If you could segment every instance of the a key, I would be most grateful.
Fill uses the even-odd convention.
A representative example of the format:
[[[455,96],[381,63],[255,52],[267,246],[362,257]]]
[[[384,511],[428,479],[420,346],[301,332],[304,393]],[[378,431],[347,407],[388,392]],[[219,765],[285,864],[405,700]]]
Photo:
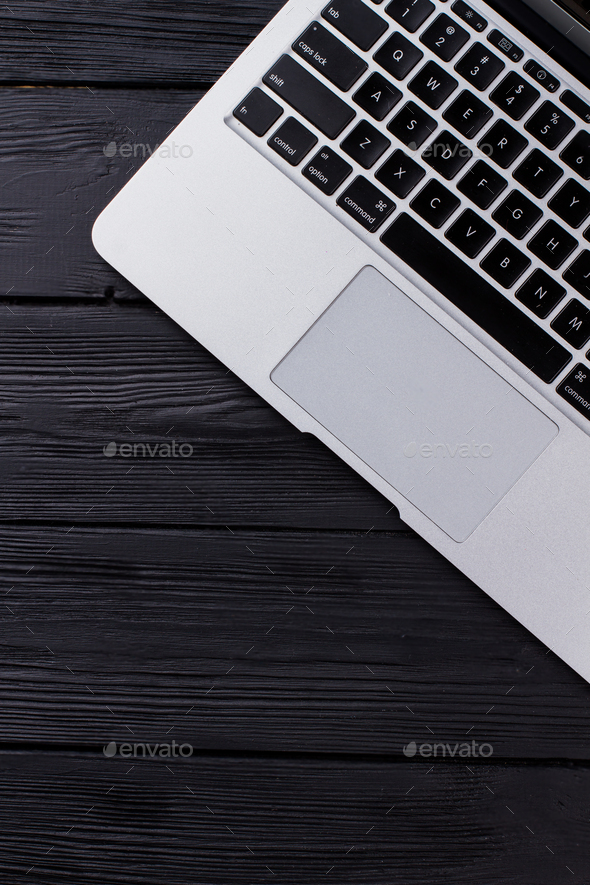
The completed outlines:
[[[344,140],[341,145],[342,150],[350,156],[364,168],[368,169],[372,167],[392,143],[387,138],[367,121],[361,121]]]
[[[464,136],[470,139],[474,138],[492,116],[493,112],[490,108],[468,91],[464,90],[452,103],[443,114],[444,119],[448,122]]]
[[[336,138],[356,115],[352,109],[306,69],[289,56],[283,55],[273,66],[263,78],[264,83],[330,139]]]
[[[583,364],[577,364],[574,368],[557,389],[558,394],[578,411],[590,419],[590,369]]]
[[[581,185],[573,179],[569,179],[551,199],[548,204],[552,211],[561,218],[573,228],[579,228],[590,214],[590,193]]]
[[[437,290],[485,332],[546,383],[551,383],[571,360],[571,353],[485,279],[478,270],[472,268],[437,236],[425,230],[418,221],[406,213],[401,213],[381,237],[385,246]]]
[[[408,31],[414,33],[426,20],[431,15],[435,8],[434,4],[428,0],[394,0],[385,8],[385,12]]]
[[[442,130],[432,144],[428,146],[422,155],[422,159],[426,162],[447,180],[452,180],[472,157],[472,152],[448,130]]]
[[[480,217],[472,209],[466,209],[452,225],[445,235],[448,240],[470,258],[475,258],[490,241],[496,233],[493,227]]]
[[[585,250],[577,257],[569,268],[563,273],[563,279],[579,293],[590,299],[590,251]]]
[[[566,294],[566,289],[542,269],[537,269],[516,292],[516,298],[540,318],[544,319],[550,314]]]
[[[408,88],[427,105],[431,108],[438,109],[458,86],[458,81],[434,62],[430,61],[422,69],[410,82]]]
[[[347,214],[354,218],[369,232],[375,232],[396,207],[395,203],[378,189],[373,184],[360,175],[341,195],[337,200],[337,205],[343,209]]]
[[[470,38],[466,30],[457,25],[456,21],[444,13],[439,15],[420,37],[420,41],[430,49],[440,58],[446,62],[451,60]]]
[[[353,168],[350,164],[345,161],[329,146],[324,146],[302,170],[303,176],[314,184],[319,190],[328,195],[333,195],[350,174]]]
[[[483,161],[477,161],[471,168],[466,175],[457,185],[458,190],[466,196],[481,209],[488,209],[507,186],[507,181]]]
[[[353,96],[354,101],[376,120],[381,121],[386,117],[401,98],[402,92],[379,73],[373,73]]]
[[[396,196],[401,199],[406,198],[422,179],[425,174],[425,170],[409,156],[398,148],[375,174],[376,179]]]
[[[522,239],[528,234],[543,215],[542,210],[517,190],[513,190],[493,213],[493,219],[517,239]]]
[[[503,61],[489,51],[489,48],[478,42],[471,46],[467,53],[455,66],[455,70],[475,88],[481,91],[485,91],[504,69],[506,65]]]
[[[420,191],[410,204],[413,210],[435,228],[440,228],[450,217],[460,204],[460,200],[439,182],[433,179]]]
[[[259,88],[254,88],[242,102],[233,110],[233,116],[256,135],[260,137],[266,134],[283,113],[283,109],[271,98]]]
[[[343,91],[348,91],[352,86],[367,69],[367,63],[346,46],[323,26],[314,21],[306,30],[292,45],[293,51],[307,61],[309,65],[321,73],[331,82]]]
[[[590,339],[590,307],[586,307],[576,299],[572,299],[551,323],[551,327],[565,340],[572,346],[577,349],[583,348]]]
[[[579,131],[567,147],[561,152],[560,157],[566,164],[586,180],[590,180],[590,133],[586,131]]]
[[[404,79],[423,57],[424,53],[399,32],[395,32],[373,56],[375,61],[396,79],[400,81]]]
[[[503,120],[498,120],[478,143],[479,149],[502,168],[507,169],[516,159],[528,145],[528,140],[520,133]]]
[[[292,166],[297,166],[317,143],[317,137],[293,117],[289,117],[274,134],[268,140],[269,146]]]
[[[322,10],[322,17],[360,49],[367,52],[385,32],[389,25],[378,15],[367,7],[363,0],[334,0]]]
[[[535,196],[539,198],[544,197],[563,175],[563,170],[555,163],[538,150],[534,149],[514,172],[513,177]]]
[[[417,150],[424,142],[437,128],[437,123],[426,112],[413,102],[408,102],[387,126],[388,130],[401,142],[413,150]]]
[[[531,260],[521,252],[509,241],[505,239],[501,239],[480,263],[481,267],[505,289],[510,289],[531,264]]]
[[[490,100],[499,107],[514,120],[520,120],[540,96],[540,92],[516,72],[511,72],[504,79],[493,91],[490,95]]]
[[[528,249],[552,269],[560,267],[579,245],[578,241],[570,234],[553,220],[548,220],[528,244]]]
[[[487,20],[482,17],[479,13],[462,0],[455,0],[451,8],[456,15],[467,23],[470,27],[479,32],[481,32],[485,30],[488,24]]]
[[[574,127],[574,121],[552,102],[546,101],[541,106],[525,124],[525,130],[535,136],[547,149],[554,149],[559,145]]]

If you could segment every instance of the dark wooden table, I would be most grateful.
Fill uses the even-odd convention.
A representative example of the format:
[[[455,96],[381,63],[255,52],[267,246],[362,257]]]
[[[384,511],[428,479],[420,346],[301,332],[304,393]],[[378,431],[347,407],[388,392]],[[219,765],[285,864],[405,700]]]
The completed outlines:
[[[0,882],[201,885],[352,883],[420,885],[557,885],[590,881],[589,686],[400,522],[390,504],[313,439],[300,434],[98,258],[89,240],[93,220],[119,188],[279,8],[282,0],[152,0],[148,3],[27,0],[0,9],[0,217],[2,420],[1,697]],[[406,758],[401,749],[410,742],[492,744],[493,756]],[[139,442],[159,447],[172,441],[194,447],[188,458],[105,457],[105,444]],[[158,744],[156,758],[122,758],[120,743]],[[172,740],[194,748],[188,758],[159,756]],[[119,753],[108,759],[102,748],[113,741]]]

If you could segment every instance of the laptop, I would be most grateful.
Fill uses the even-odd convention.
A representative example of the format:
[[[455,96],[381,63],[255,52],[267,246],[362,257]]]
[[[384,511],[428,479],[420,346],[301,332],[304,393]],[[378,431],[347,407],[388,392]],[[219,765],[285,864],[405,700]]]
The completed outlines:
[[[402,519],[588,681],[590,677],[590,91],[584,83],[590,51],[589,0],[492,0],[290,0],[107,207],[94,224],[93,242],[102,256],[301,431],[315,435],[397,507]]]

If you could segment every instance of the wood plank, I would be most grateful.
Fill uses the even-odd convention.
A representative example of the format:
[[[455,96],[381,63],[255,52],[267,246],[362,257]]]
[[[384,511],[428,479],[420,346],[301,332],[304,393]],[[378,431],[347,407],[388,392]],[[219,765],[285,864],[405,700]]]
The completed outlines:
[[[217,530],[83,528],[1,529],[2,635],[0,653],[4,676],[0,689],[3,741],[92,747],[135,734],[138,740],[155,740],[171,728],[176,738],[203,749],[317,753],[341,752],[398,756],[410,741],[490,742],[496,759],[551,758],[588,759],[588,685],[418,537],[384,533],[248,532],[230,528]]]
[[[288,885],[330,882],[376,885],[484,885],[501,882],[556,885],[587,880],[588,860],[590,771],[565,767],[404,761],[392,764],[345,760],[196,756],[182,760],[107,759],[97,747],[93,754],[3,754],[0,762],[1,824],[0,873],[3,882],[49,884],[66,882],[134,883],[165,882],[175,885],[224,885],[277,880]]]
[[[283,5],[283,0],[234,0],[230,3],[208,2],[187,3],[183,0],[150,0],[149,4],[130,4],[122,0],[105,0],[98,6],[66,0],[51,5],[42,0],[27,0],[26,4],[10,4],[0,9],[0,80],[6,83],[120,83],[124,82],[161,83],[212,83],[219,77]]]
[[[0,368],[4,446],[0,464],[3,492],[0,502],[0,520],[46,520],[69,527],[81,523],[139,523],[157,525],[241,525],[406,530],[392,505],[313,437],[299,432],[155,307],[146,303],[132,306],[112,303],[104,305],[63,305],[15,304],[2,307]],[[136,457],[105,457],[104,447],[111,443],[136,445]],[[189,457],[163,458],[149,453],[162,452],[174,441]]]
[[[0,264],[3,270],[1,295],[13,300],[23,298],[94,300],[109,296],[144,300],[142,295],[97,255],[90,240],[93,221],[137,169],[204,94],[200,91],[140,90],[52,89],[3,89],[0,111],[0,128],[3,134],[0,156],[4,178],[0,192]]]

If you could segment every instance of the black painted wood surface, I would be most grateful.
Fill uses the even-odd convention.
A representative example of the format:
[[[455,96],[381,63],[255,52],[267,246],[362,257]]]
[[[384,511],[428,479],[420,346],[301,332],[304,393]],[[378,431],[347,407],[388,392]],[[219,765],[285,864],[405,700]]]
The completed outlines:
[[[0,883],[235,883],[446,883],[542,885],[590,882],[588,685],[405,526],[389,503],[311,437],[300,434],[94,254],[88,234],[98,212],[278,9],[280,1],[159,0],[142,5],[28,1],[0,9],[0,390],[0,621]],[[106,758],[103,747],[130,743],[158,745],[172,741],[193,746],[191,758]],[[192,447],[187,459],[109,456],[109,442],[162,446],[171,442]],[[449,748],[489,744],[493,756],[448,756]],[[413,742],[439,744],[436,758],[402,753]]]

